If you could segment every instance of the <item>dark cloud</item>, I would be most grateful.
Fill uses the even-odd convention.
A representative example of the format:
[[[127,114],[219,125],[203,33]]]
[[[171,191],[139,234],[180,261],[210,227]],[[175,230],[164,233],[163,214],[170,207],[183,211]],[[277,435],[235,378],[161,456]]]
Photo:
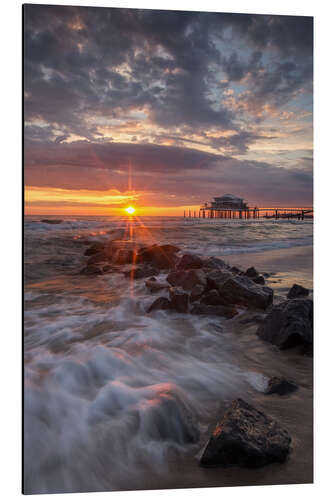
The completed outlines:
[[[289,190],[307,185],[308,177],[302,178],[302,166],[295,166],[295,176],[273,165],[234,160],[227,155],[245,155],[256,142],[275,139],[275,133],[263,133],[257,128],[263,119],[262,110],[274,109],[277,113],[300,96],[312,94],[313,18],[301,17],[247,15],[104,8],[25,5],[24,72],[26,139],[25,158],[28,182],[32,185],[108,188],[115,182],[122,189],[126,181],[119,172],[132,162],[135,176],[140,176],[159,175],[169,188],[176,191],[180,189],[179,176],[200,173],[198,184],[208,195],[213,186],[204,177],[204,171],[214,172],[219,163],[224,180],[230,177],[229,190],[239,192],[237,181],[244,185],[244,168],[268,189],[265,179],[273,179],[276,186],[280,186],[280,179],[290,184]],[[111,123],[110,134],[115,138],[120,129],[116,124],[128,122],[138,124],[137,128],[129,126],[127,139],[105,139],[101,129]],[[211,148],[216,154],[199,151],[204,146]],[[160,145],[162,140],[171,140],[171,146]]]
[[[201,203],[218,192],[236,192],[254,202],[262,202],[290,200],[311,204],[312,196],[312,173],[298,164],[292,169],[279,168],[266,162],[239,160],[227,156],[202,152],[190,148],[116,143],[92,144],[86,140],[70,144],[60,143],[32,144],[27,148],[26,159],[26,181],[28,185],[69,189],[91,189],[98,190],[117,189],[122,192],[128,189],[128,173],[130,167],[135,190],[148,192],[145,199],[149,199],[149,192],[174,194],[182,199],[176,197],[173,201],[175,205],[190,202]],[[161,193],[157,201],[161,203]]]

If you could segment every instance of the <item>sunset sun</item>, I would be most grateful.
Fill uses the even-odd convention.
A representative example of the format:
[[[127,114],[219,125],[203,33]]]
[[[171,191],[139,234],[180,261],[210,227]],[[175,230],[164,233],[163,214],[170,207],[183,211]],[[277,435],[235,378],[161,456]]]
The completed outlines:
[[[125,208],[125,212],[129,215],[133,215],[135,213],[136,209],[134,207],[130,206]]]

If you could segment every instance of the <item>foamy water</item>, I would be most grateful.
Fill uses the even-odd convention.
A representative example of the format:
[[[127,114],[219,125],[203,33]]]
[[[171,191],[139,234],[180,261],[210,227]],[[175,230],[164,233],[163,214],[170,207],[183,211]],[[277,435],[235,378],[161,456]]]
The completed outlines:
[[[252,340],[250,349],[246,335],[240,341],[233,327],[235,320],[158,311],[148,315],[145,311],[155,297],[146,288],[143,280],[136,280],[133,285],[121,273],[99,276],[85,276],[78,273],[85,263],[84,251],[91,242],[109,238],[132,237],[144,242],[171,243],[203,255],[229,255],[312,244],[312,223],[308,221],[226,221],[184,220],[180,218],[142,218],[129,227],[128,219],[102,218],[63,218],[63,223],[52,225],[40,222],[43,217],[29,217],[25,223],[25,279],[26,283],[24,352],[25,358],[25,491],[29,493],[111,490],[148,487],[150,476],[166,483],[170,476],[170,464],[188,457],[199,457],[207,430],[220,406],[235,397],[249,395],[254,398],[264,390],[268,380],[260,360],[272,354],[258,339]]]

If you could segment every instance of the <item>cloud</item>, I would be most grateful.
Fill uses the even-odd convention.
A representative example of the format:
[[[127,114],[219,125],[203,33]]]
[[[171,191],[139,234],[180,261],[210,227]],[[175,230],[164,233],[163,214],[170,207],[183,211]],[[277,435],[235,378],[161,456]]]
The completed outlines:
[[[150,192],[165,189],[185,197],[185,186],[197,197],[211,195],[215,179],[206,179],[206,175],[217,175],[218,182],[236,192],[246,187],[246,178],[253,179],[262,186],[261,193],[269,193],[269,178],[275,187],[290,183],[282,195],[312,197],[308,166],[302,178],[303,166],[290,152],[290,170],[280,170],[275,162],[249,162],[246,157],[257,144],[268,144],[278,136],[269,130],[282,128],[280,117],[285,113],[308,112],[312,95],[313,20],[307,17],[273,16],[104,8],[24,5],[25,118],[26,122],[25,143],[26,181],[32,185],[82,189],[88,187],[101,190],[113,187],[122,190],[126,189],[128,167],[132,165],[135,183]],[[259,188],[248,186],[255,195]],[[230,155],[243,155],[241,161]],[[305,132],[298,135],[300,143]],[[302,131],[303,121],[297,128]]]
[[[282,200],[310,204],[312,199],[312,174],[305,165],[296,164],[292,169],[278,168],[271,163],[235,159],[227,156],[207,153],[184,147],[168,147],[152,144],[146,145],[111,143],[93,144],[85,140],[73,144],[60,143],[46,143],[36,148],[35,144],[28,148],[26,156],[26,184],[31,186],[48,187],[76,190],[88,189],[105,191],[109,189],[116,189],[120,192],[127,192],[129,171],[131,173],[133,189],[144,194],[145,203],[160,204],[162,200],[168,205],[181,205],[193,202],[200,203],[219,193],[228,192],[235,192],[256,203]],[[175,197],[169,198],[172,193]]]

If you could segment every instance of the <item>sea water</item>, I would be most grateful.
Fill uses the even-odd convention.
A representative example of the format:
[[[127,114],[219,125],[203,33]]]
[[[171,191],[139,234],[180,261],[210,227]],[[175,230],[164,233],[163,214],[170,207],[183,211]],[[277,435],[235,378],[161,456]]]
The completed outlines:
[[[25,302],[24,311],[24,487],[26,493],[48,493],[227,484],[222,475],[206,475],[197,464],[211,425],[217,417],[220,408],[237,396],[265,403],[263,395],[269,376],[282,373],[289,374],[290,366],[271,346],[266,346],[250,331],[241,332],[235,326],[236,319],[228,320],[212,316],[198,316],[161,311],[147,314],[146,310],[156,297],[146,288],[144,279],[131,282],[121,272],[88,277],[79,273],[87,260],[83,252],[93,242],[120,238],[135,239],[144,243],[172,243],[184,250],[207,256],[219,256],[227,260],[229,256],[312,245],[312,221],[261,220],[257,221],[186,219],[174,217],[63,217],[31,216],[24,219]],[[304,381],[304,388],[294,400],[295,410],[299,404],[298,397],[311,399],[308,383],[309,361],[296,358],[298,382]],[[42,219],[62,219],[59,224],[42,223]],[[183,466],[187,479],[178,473]]]

